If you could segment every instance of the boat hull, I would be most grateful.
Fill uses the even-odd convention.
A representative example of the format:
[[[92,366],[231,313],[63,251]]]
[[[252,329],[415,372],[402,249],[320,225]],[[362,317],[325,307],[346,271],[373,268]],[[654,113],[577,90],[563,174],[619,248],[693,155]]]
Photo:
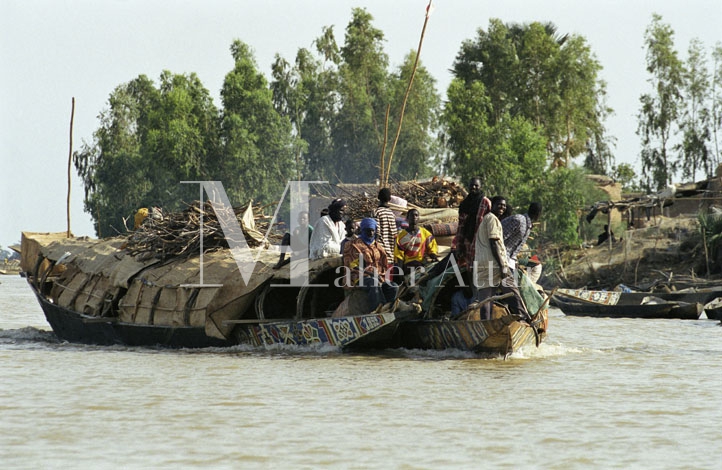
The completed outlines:
[[[380,313],[373,314],[343,317],[301,320],[277,321],[266,323],[251,324],[239,326],[237,330],[237,339],[239,343],[255,346],[287,345],[308,346],[330,346],[348,349],[381,349],[388,346],[399,323],[400,316],[394,313]]]
[[[395,336],[395,345],[402,348],[436,350],[454,349],[478,353],[500,355],[505,355],[517,352],[524,347],[538,347],[545,335],[544,330],[538,326],[546,322],[546,318],[536,321],[531,324],[513,315],[509,315],[501,318],[489,320],[464,320],[428,319],[410,320],[401,323]],[[542,315],[547,315],[545,310]]]
[[[51,303],[41,295],[36,294],[46,318],[56,336],[61,340],[75,343],[99,345],[158,346],[174,348],[191,348],[220,347],[231,346],[232,342],[207,336],[203,328],[195,327],[179,327],[140,325],[120,323],[111,318],[106,319],[86,316]]]
[[[681,304],[673,302],[669,302],[654,304],[599,304],[592,302],[576,301],[554,295],[554,305],[560,309],[565,315],[574,316],[621,318],[664,319],[698,319],[702,312],[702,304]]]

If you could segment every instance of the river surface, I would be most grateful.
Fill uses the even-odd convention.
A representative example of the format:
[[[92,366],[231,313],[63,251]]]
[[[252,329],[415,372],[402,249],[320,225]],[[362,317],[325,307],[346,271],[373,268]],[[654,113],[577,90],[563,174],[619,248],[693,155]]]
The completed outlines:
[[[466,468],[722,468],[722,328],[717,321],[646,320],[567,317],[554,308],[550,312],[549,336],[542,347],[506,358],[487,359],[459,352],[387,351],[376,355],[342,354],[336,350],[231,348],[195,350],[85,346],[59,342],[52,333],[29,287],[19,276],[0,276],[0,460],[3,469],[98,468],[346,468],[411,469]]]

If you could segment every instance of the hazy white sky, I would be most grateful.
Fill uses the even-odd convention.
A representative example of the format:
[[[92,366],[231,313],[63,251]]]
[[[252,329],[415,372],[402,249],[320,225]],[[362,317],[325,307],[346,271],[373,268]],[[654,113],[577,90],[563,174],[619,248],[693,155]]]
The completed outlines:
[[[20,231],[64,231],[66,227],[67,168],[71,98],[75,96],[74,151],[84,140],[91,143],[99,112],[107,107],[107,98],[116,86],[144,74],[156,80],[163,69],[176,73],[195,72],[220,106],[218,98],[223,79],[233,66],[228,46],[237,37],[254,48],[259,70],[268,77],[275,52],[292,61],[298,48],[309,47],[325,26],[334,25],[339,43],[354,7],[365,7],[374,16],[374,25],[386,34],[386,51],[395,67],[411,49],[416,50],[428,0],[318,0],[305,2],[285,0],[1,0],[0,7],[0,155],[2,166],[2,201],[6,211],[0,222],[0,243],[3,247],[20,241]],[[604,68],[600,75],[608,82],[609,105],[617,112],[606,123],[611,135],[617,138],[616,161],[636,164],[640,141],[635,134],[639,95],[648,91],[644,66],[643,33],[655,11],[675,30],[675,46],[684,59],[690,39],[700,38],[709,52],[722,37],[722,1],[718,0],[545,0],[435,0],[420,59],[437,80],[442,96],[450,80],[449,70],[463,40],[474,38],[478,27],[486,28],[491,17],[507,22],[552,21],[562,33],[577,33],[585,36]],[[94,235],[89,216],[82,211],[83,188],[73,169],[71,216],[71,230],[77,235]]]

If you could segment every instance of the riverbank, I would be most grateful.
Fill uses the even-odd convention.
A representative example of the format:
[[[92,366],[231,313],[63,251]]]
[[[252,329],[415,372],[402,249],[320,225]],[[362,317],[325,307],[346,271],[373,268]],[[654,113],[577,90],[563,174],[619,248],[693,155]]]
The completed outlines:
[[[722,282],[722,278],[715,271],[716,260],[705,249],[696,216],[680,216],[672,218],[659,217],[656,225],[624,232],[616,242],[575,249],[559,250],[546,250],[545,273],[542,282],[548,288],[559,287],[611,289],[620,284],[637,287],[645,290],[654,285],[665,284],[686,285]]]

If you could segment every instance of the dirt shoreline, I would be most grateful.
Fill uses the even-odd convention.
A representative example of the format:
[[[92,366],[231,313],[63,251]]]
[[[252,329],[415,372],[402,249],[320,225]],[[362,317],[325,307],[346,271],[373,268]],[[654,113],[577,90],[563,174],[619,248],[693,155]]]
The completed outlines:
[[[706,252],[699,229],[697,217],[679,217],[670,218],[661,217],[657,225],[645,228],[625,231],[620,240],[615,243],[569,250],[545,250],[545,268],[541,283],[546,288],[560,287],[575,288],[612,289],[621,284],[646,291],[658,285],[673,289],[722,282],[720,274],[714,272],[719,263]]]

